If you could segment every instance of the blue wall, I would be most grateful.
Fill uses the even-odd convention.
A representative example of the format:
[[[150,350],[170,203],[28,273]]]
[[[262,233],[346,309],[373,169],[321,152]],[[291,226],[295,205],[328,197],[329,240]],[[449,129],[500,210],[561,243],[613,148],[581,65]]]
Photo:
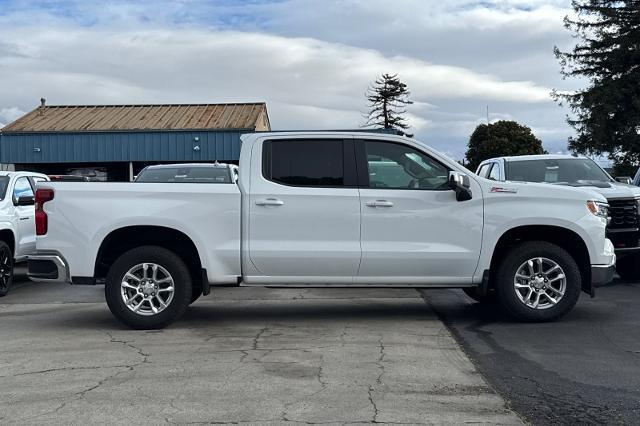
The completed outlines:
[[[244,131],[165,131],[163,132],[102,132],[80,133],[48,133],[0,134],[0,163],[8,164],[31,163],[60,163],[142,161],[192,161],[237,160],[240,154],[240,136]],[[193,149],[199,146],[199,150]]]

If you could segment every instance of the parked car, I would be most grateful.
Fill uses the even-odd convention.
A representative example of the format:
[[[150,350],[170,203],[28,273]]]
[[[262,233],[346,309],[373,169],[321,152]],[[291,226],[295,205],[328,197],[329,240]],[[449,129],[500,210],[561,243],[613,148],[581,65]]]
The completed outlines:
[[[571,311],[582,290],[594,296],[594,287],[612,280],[615,258],[612,244],[605,236],[607,209],[606,199],[596,192],[542,184],[499,183],[476,176],[452,160],[412,139],[393,135],[341,132],[252,133],[242,137],[239,185],[221,185],[109,183],[47,183],[38,188],[37,254],[29,257],[29,275],[33,280],[86,284],[105,283],[105,297],[114,316],[134,329],[162,328],[182,315],[190,303],[215,286],[462,288],[481,302],[494,293],[510,314],[524,321],[550,321]]]
[[[135,178],[135,182],[154,183],[234,183],[237,175],[235,173],[232,165],[224,163],[197,163],[193,164],[176,164],[154,165],[145,167]]]
[[[66,176],[70,175],[75,176],[86,178],[86,181],[93,181],[106,182],[108,179],[106,168],[102,167],[93,168],[89,167],[85,167],[83,168],[71,168],[66,170]]]
[[[0,297],[5,296],[8,292],[13,282],[13,271],[14,263],[26,260],[26,256],[36,250],[34,214],[34,193],[37,183],[50,180],[46,175],[28,172],[0,172]]]
[[[477,171],[477,175],[498,181],[541,182],[584,189],[589,188],[603,195],[609,204],[610,221],[607,231],[607,236],[612,242],[616,250],[617,258],[617,270],[622,279],[640,279],[640,188],[617,181],[590,158],[582,157],[575,157],[567,155],[532,155],[525,156],[492,158],[481,163]]]
[[[78,182],[87,182],[91,181],[89,177],[85,176],[75,175],[48,175],[50,181],[62,181],[71,182],[69,181]]]

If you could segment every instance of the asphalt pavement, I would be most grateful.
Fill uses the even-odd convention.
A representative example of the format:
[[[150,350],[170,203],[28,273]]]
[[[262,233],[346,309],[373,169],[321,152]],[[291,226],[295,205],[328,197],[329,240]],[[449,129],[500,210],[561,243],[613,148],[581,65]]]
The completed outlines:
[[[583,294],[574,310],[558,322],[538,324],[515,323],[496,305],[482,305],[474,302],[459,291],[449,290],[422,291],[423,297],[449,328],[485,378],[509,403],[512,408],[527,420],[537,425],[560,424],[640,424],[640,284],[616,281],[612,285],[598,289],[595,299]]]
[[[464,423],[521,424],[521,420],[481,375],[434,312],[415,290],[303,289],[221,288],[193,304],[182,319],[162,331],[131,331],[115,321],[103,300],[103,288],[20,282],[0,303],[0,424],[83,424],[106,423],[137,424],[177,423],[326,424],[403,423],[457,424]]]

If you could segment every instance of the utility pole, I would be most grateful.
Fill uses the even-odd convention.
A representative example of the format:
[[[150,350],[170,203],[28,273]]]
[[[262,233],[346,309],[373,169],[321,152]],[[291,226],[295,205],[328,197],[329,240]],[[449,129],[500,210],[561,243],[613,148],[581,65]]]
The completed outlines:
[[[489,107],[487,104],[486,108],[487,126],[487,144],[489,144],[490,140],[490,126],[489,111]]]

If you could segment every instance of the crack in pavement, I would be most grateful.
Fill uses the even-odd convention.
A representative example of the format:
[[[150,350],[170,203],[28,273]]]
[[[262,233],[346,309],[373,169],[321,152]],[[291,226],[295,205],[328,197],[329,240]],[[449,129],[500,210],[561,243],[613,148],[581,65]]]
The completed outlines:
[[[373,396],[376,387],[382,385],[382,377],[385,371],[383,363],[385,355],[385,349],[382,336],[381,335],[378,341],[379,351],[379,355],[375,365],[379,368],[379,373],[374,384],[369,385],[368,390],[368,397],[369,401],[372,406],[374,412],[372,422],[377,423],[377,419],[379,415],[379,410]]]
[[[76,392],[69,396],[64,398],[60,405],[54,409],[22,420],[26,421],[36,419],[45,416],[56,414],[66,406],[70,400],[75,398],[82,399],[90,392],[101,387],[105,383],[110,380],[127,371],[134,371],[136,367],[149,362],[148,361],[149,354],[145,353],[142,349],[134,345],[129,341],[116,339],[110,332],[106,331],[105,332],[110,338],[109,343],[119,343],[127,347],[135,350],[143,359],[137,363],[114,367],[102,367],[105,368],[124,368],[98,381],[98,383],[80,391]]]
[[[269,327],[265,326],[254,336],[251,348],[254,350],[257,350],[258,348],[258,343],[263,334],[269,330]]]
[[[42,370],[19,373],[11,375],[0,376],[0,378],[16,377],[39,374],[44,374],[54,372],[63,371],[86,370],[95,370],[111,368],[123,368],[130,367],[127,365],[107,365],[105,366],[95,366],[73,367],[68,367],[54,368]]]

